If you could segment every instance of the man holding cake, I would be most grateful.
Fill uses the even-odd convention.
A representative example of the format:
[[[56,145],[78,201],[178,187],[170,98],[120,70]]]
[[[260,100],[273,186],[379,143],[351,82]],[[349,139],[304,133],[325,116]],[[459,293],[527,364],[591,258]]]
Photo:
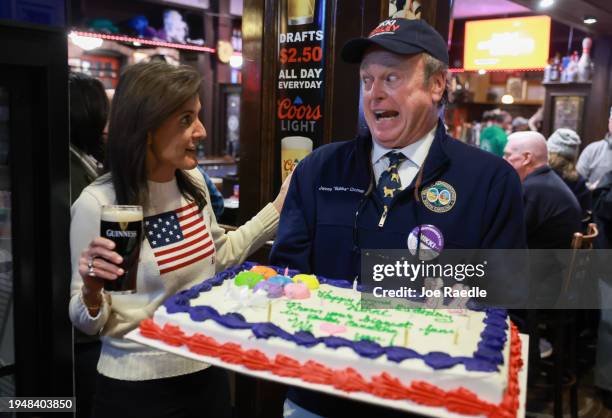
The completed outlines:
[[[448,55],[446,41],[431,27],[422,20],[389,19],[378,25],[367,38],[352,39],[343,47],[342,56],[345,61],[360,64],[364,116],[369,129],[350,141],[333,143],[319,148],[299,164],[295,171],[281,217],[278,234],[271,255],[272,264],[332,278],[355,278],[360,272],[360,249],[401,249],[411,245],[410,236],[426,228],[439,240],[433,243],[441,248],[468,249],[490,248],[509,249],[526,248],[520,179],[509,164],[493,155],[468,146],[448,136],[439,115],[447,97],[446,82]],[[394,416],[396,412],[292,387],[288,394],[285,416],[295,417],[372,416]],[[507,300],[519,300],[524,296],[526,287],[521,278],[512,283],[495,283],[492,290],[505,293]]]

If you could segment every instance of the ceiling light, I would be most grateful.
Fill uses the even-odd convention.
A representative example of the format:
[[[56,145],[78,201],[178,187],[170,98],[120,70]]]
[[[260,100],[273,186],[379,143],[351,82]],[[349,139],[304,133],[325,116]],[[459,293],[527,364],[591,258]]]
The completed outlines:
[[[95,49],[100,47],[103,43],[103,39],[92,37],[78,35],[72,31],[68,36],[73,44],[87,51]]]
[[[554,4],[554,0],[540,0],[539,5],[540,8],[547,8],[553,5]]]
[[[229,64],[232,68],[239,69],[242,67],[243,63],[243,59],[242,55],[232,55],[230,58]]]
[[[597,22],[597,19],[593,16],[585,16],[583,20],[584,23],[589,25],[593,24]]]
[[[514,99],[512,95],[508,94],[504,94],[501,99],[501,102],[504,104],[510,104],[514,103]]]
[[[139,42],[135,42],[137,41],[133,42],[133,46],[138,47],[142,46],[143,45]]]
[[[482,69],[479,69],[478,72],[479,75],[483,75],[486,74],[486,70]]]

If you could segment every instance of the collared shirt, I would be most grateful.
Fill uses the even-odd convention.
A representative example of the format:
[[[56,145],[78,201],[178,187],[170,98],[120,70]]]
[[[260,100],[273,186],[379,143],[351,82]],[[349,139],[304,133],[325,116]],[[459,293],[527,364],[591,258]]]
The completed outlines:
[[[389,159],[384,156],[391,151],[400,152],[408,158],[399,165],[398,172],[400,177],[402,190],[411,184],[425,160],[435,136],[436,126],[422,138],[415,142],[405,147],[398,149],[389,149],[381,146],[373,138],[372,161],[371,159],[376,184],[378,184],[381,173],[389,167]]]

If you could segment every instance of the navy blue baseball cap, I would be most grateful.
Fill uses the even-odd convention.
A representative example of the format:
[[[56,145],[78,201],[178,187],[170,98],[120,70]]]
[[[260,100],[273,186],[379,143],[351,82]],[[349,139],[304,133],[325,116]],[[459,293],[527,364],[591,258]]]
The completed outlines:
[[[350,63],[360,63],[366,50],[371,46],[378,46],[393,53],[405,55],[410,55],[425,52],[448,65],[449,59],[446,41],[442,37],[434,28],[421,19],[411,20],[398,18],[384,20],[371,32],[367,38],[356,38],[348,41],[344,46],[341,53],[343,60]]]

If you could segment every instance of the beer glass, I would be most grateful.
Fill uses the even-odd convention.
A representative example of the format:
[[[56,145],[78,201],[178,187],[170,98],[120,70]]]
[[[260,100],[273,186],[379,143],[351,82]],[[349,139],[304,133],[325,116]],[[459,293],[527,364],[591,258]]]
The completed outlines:
[[[315,5],[315,0],[288,0],[288,25],[299,25],[308,24],[312,23],[314,19]]]
[[[101,208],[100,235],[115,242],[116,246],[114,251],[123,257],[123,261],[119,266],[124,270],[124,274],[115,280],[104,280],[104,288],[106,292],[123,293],[136,293],[136,279],[141,246],[143,239],[143,211],[141,206],[117,205],[106,205]]]
[[[285,180],[290,173],[294,170],[296,165],[311,152],[313,148],[313,144],[312,140],[306,137],[298,136],[291,136],[285,137],[281,140],[281,184]]]

